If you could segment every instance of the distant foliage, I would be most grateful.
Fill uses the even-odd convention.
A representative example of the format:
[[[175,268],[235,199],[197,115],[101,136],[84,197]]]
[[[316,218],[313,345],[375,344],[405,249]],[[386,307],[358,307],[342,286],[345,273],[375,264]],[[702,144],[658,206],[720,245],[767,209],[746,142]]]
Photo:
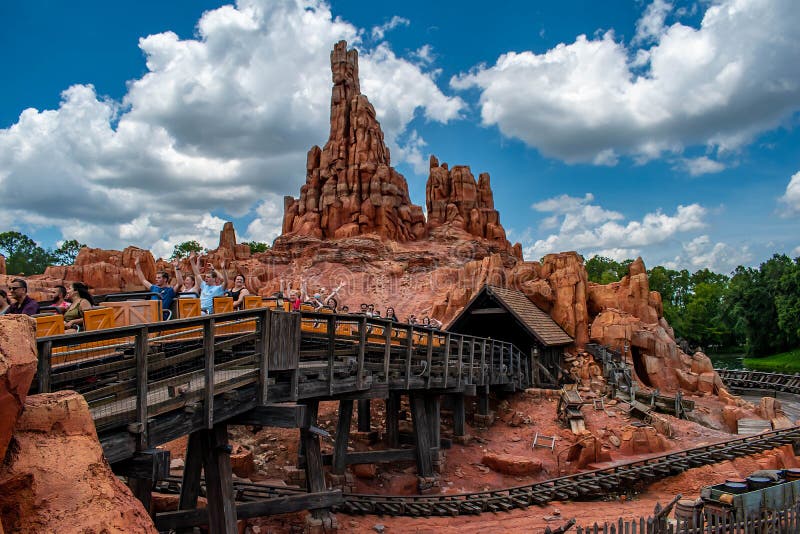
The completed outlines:
[[[272,247],[267,243],[254,241],[244,243],[249,246],[251,254],[260,253],[265,252]]]
[[[28,236],[16,231],[0,232],[0,250],[6,258],[6,265],[7,273],[11,275],[21,275],[42,274],[49,265],[67,265],[73,263],[80,249],[85,246],[76,240],[65,241],[59,248],[52,250],[41,247]]]
[[[171,260],[178,260],[183,259],[189,256],[191,252],[200,253],[207,252],[196,240],[189,240],[176,245],[175,246],[170,257]]]
[[[738,266],[729,276],[704,269],[691,273],[687,270],[674,270],[659,265],[648,270],[650,289],[661,294],[665,316],[678,337],[685,338],[692,346],[700,346],[707,350],[720,350],[744,347],[750,356],[762,356],[787,351],[800,346],[800,259],[777,254],[756,268]],[[604,257],[596,256],[585,262],[590,282],[607,283],[616,281],[626,274],[631,260],[620,262]]]

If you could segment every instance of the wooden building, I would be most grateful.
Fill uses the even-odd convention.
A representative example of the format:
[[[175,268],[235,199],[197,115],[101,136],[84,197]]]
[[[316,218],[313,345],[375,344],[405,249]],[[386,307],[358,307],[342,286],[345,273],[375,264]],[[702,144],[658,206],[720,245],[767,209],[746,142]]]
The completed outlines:
[[[486,337],[511,342],[531,357],[532,383],[542,387],[557,387],[562,368],[564,348],[575,341],[549,315],[535,304],[524,294],[518,290],[485,285],[453,320],[447,328],[450,332]]]

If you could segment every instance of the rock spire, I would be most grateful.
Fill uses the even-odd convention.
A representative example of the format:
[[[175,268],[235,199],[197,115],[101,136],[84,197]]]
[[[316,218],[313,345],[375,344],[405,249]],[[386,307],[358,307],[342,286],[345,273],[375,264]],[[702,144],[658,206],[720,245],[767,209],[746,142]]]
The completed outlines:
[[[313,146],[307,155],[306,182],[302,187],[300,198],[285,197],[283,235],[302,235],[320,238],[340,238],[372,233],[397,241],[411,241],[426,236],[426,228],[422,208],[411,203],[405,178],[390,165],[390,155],[373,107],[365,95],[361,94],[358,73],[358,54],[356,50],[347,50],[347,42],[339,41],[330,55],[333,84],[331,103],[331,119],[330,136],[323,149]]]

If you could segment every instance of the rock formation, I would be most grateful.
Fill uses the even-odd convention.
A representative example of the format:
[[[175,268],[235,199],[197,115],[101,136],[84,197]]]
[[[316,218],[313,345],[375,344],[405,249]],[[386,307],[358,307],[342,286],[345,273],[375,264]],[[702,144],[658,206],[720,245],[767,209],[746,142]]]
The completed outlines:
[[[408,241],[422,238],[426,232],[422,208],[411,203],[405,178],[390,165],[390,155],[373,107],[360,90],[358,70],[358,54],[356,50],[348,50],[345,40],[335,45],[331,55],[333,86],[331,101],[331,125],[329,139],[322,150],[316,145],[308,152],[305,184],[301,189],[300,199],[286,197],[283,234],[304,235],[322,238],[342,238],[371,233],[396,241]]]
[[[0,468],[0,515],[5,532],[26,533],[59,532],[157,533],[152,521],[142,505],[113,473],[104,457],[87,403],[80,394],[69,391],[27,397],[23,414],[18,421],[6,460]]]
[[[1,253],[0,256],[0,275],[4,275],[7,274],[6,262],[6,258]]]
[[[5,315],[0,318],[0,462],[4,458],[17,420],[21,413],[27,394],[36,371],[37,363],[34,320],[25,315]]]
[[[427,227],[429,231],[445,226],[465,231],[469,235],[498,242],[510,252],[512,251],[511,245],[506,239],[505,231],[499,221],[499,214],[494,208],[493,194],[488,173],[481,173],[477,184],[468,166],[455,166],[450,170],[445,162],[440,165],[435,156],[430,156],[430,172],[426,187]],[[522,259],[520,252],[518,259]]]

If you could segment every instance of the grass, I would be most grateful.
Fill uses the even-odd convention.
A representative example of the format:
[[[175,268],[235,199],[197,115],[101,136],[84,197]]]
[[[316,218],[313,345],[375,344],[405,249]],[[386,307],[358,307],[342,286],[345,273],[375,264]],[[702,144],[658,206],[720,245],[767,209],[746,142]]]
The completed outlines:
[[[746,368],[755,370],[785,373],[793,373],[800,372],[800,348],[787,352],[764,357],[754,358],[744,358],[744,364]]]

